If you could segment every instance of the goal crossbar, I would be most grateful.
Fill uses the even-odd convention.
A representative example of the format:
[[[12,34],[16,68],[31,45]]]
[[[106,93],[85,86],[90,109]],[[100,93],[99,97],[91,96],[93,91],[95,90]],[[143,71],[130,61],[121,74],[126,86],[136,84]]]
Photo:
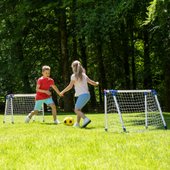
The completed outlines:
[[[108,92],[115,93],[156,93],[156,91],[154,90],[104,90],[104,93],[110,93]]]
[[[15,97],[35,97],[37,95],[35,94],[13,94],[8,96]]]

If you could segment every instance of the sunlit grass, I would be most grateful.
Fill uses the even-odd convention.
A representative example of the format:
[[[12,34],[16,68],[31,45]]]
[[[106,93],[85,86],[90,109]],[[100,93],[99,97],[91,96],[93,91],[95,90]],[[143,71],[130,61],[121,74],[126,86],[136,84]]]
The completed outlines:
[[[149,131],[145,131],[141,133],[136,132],[130,133],[116,132],[118,133],[108,132],[104,131],[104,114],[88,114],[88,116],[93,122],[85,129],[76,129],[72,127],[65,126],[64,124],[54,125],[52,122],[52,116],[46,116],[45,118],[46,122],[42,124],[41,117],[36,117],[36,122],[32,122],[28,124],[24,124],[24,116],[15,116],[14,118],[15,124],[11,124],[9,120],[4,124],[0,122],[0,169],[7,170],[25,170],[29,169],[34,170],[50,170],[54,169],[61,170],[85,170],[87,169],[92,170],[133,169],[142,170],[146,169],[148,170],[152,169],[155,170],[159,169],[164,170],[170,170],[170,130],[164,130],[162,129]],[[170,114],[166,114],[165,117],[167,123],[170,128]],[[66,115],[59,115],[58,117],[61,122]],[[0,116],[0,121],[3,122],[3,116]],[[74,114],[70,116],[76,118]]]

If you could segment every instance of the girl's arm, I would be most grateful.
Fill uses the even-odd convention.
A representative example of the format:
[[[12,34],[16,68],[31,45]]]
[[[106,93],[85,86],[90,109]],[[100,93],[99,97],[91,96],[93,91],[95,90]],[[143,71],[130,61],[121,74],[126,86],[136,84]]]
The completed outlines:
[[[69,84],[69,85],[59,94],[64,95],[64,93],[65,93],[71,89],[72,89],[72,88],[74,84],[74,80],[71,80]]]
[[[88,77],[87,78],[87,82],[92,85],[94,86],[98,86],[99,84],[99,82],[96,82],[92,80]]]
[[[51,86],[59,96],[61,96],[60,93],[60,92],[56,85],[53,85]]]
[[[51,92],[47,90],[45,90],[39,89],[40,85],[38,83],[36,87],[36,92],[39,92],[44,93],[48,95],[51,95]]]

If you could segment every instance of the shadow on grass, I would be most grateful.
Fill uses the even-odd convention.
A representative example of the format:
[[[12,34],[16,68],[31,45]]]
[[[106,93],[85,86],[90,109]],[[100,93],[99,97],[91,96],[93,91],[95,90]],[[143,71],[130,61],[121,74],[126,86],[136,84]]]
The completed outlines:
[[[44,125],[52,125],[59,126],[64,123],[55,124],[55,123],[42,122],[39,124]]]
[[[79,128],[81,129],[90,130],[99,128],[97,127],[86,127],[84,128]]]
[[[39,123],[42,125],[51,125],[58,126],[63,125],[65,124],[64,123],[57,124],[45,122]],[[104,127],[96,127],[92,126],[94,127],[90,127],[80,128],[82,127],[78,128],[76,128],[74,129],[81,129],[84,130],[82,129],[89,130],[102,128],[104,129]],[[73,128],[75,127],[71,126],[67,126],[65,125],[67,127],[71,127]]]

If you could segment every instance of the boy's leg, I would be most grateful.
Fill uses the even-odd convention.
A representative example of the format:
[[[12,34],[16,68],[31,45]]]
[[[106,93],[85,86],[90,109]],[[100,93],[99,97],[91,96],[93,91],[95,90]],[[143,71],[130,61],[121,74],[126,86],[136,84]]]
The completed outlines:
[[[29,123],[30,119],[31,121],[32,116],[38,114],[38,110],[34,110],[28,114],[25,120],[25,123]]]
[[[28,117],[31,119],[33,115],[37,115],[38,114],[38,110],[34,110],[28,114]]]
[[[54,121],[57,119],[57,115],[56,117],[57,113],[57,110],[55,104],[53,103],[54,104],[50,104],[51,110],[52,108],[52,113]]]
[[[52,112],[54,123],[59,124],[57,123],[61,123],[57,120],[57,111],[56,106],[52,99],[53,98],[49,98],[47,99],[46,99],[45,103],[51,107],[52,111]]]
[[[33,111],[27,115],[26,120],[25,118],[25,123],[29,123],[30,119],[31,121],[32,116],[38,114],[38,111],[41,110],[42,105],[43,101],[44,100],[38,100],[35,102],[35,106]]]

